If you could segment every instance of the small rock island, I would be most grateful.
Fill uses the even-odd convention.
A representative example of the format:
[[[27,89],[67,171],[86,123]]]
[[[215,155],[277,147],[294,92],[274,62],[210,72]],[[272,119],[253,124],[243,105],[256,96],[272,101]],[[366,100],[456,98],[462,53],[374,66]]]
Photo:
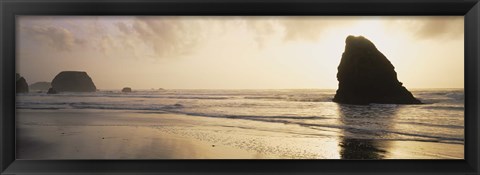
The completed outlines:
[[[55,77],[51,83],[52,87],[52,91],[59,92],[94,92],[96,91],[96,87],[89,75],[85,72],[81,71],[62,71]]]
[[[346,43],[345,50],[342,56],[341,61],[338,67],[337,79],[339,82],[339,86],[333,99],[334,102],[347,104],[366,105],[371,103],[388,104],[421,104],[421,102],[412,95],[397,78],[397,74],[394,69],[394,67],[391,63],[376,47],[371,41],[362,36],[348,36],[346,39]]]
[[[57,94],[58,93],[55,89],[51,88],[49,88],[47,92],[47,94]]]
[[[28,93],[29,91],[29,87],[24,77],[20,76],[17,72],[16,74],[16,93]]]
[[[129,93],[127,92],[132,92],[132,89],[129,87],[125,87],[120,91],[122,92]]]
[[[51,88],[51,83],[49,82],[37,82],[35,83],[34,83],[29,86],[30,88],[30,90],[35,91],[49,91],[47,90]]]

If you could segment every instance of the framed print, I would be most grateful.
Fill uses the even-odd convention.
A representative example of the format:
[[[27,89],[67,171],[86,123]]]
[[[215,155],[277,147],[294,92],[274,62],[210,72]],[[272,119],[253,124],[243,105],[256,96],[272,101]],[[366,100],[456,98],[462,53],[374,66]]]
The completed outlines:
[[[479,1],[349,1],[181,1],[19,1],[1,2],[2,15],[1,120],[1,172],[7,174],[77,173],[188,174],[206,173],[246,174],[311,173],[354,174],[384,173],[389,174],[479,174],[478,115]]]

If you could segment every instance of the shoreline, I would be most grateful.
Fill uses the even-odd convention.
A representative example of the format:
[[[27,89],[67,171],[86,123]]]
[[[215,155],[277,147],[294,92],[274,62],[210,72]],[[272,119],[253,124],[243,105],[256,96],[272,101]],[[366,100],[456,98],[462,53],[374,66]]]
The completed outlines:
[[[463,144],[436,143],[436,142],[351,139],[340,136],[324,136],[320,133],[316,135],[295,132],[297,125],[277,123],[268,123],[235,119],[200,117],[179,114],[163,113],[143,113],[136,111],[94,110],[80,110],[76,109],[62,110],[36,110],[18,109],[17,114],[17,159],[24,159],[452,159],[463,159]],[[263,124],[265,129],[261,130],[248,127]],[[337,131],[324,131],[335,133]]]

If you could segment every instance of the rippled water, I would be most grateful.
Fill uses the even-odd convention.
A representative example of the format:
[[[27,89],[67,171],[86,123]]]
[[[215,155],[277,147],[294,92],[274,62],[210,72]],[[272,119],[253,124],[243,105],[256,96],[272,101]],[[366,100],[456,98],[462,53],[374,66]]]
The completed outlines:
[[[322,134],[336,136],[340,130],[345,138],[359,139],[408,140],[464,144],[464,94],[463,89],[442,89],[412,90],[413,95],[426,104],[418,105],[407,105],[373,104],[365,106],[353,105],[340,105],[331,101],[336,91],[328,90],[307,89],[305,90],[176,90],[154,91],[138,91],[130,93],[123,93],[116,91],[100,91],[93,93],[66,93],[51,95],[39,93],[18,94],[16,104],[18,109],[48,109],[53,110],[74,109],[127,110],[144,113],[169,113],[186,114],[192,117],[208,117],[246,120],[271,123],[280,123],[300,126],[309,131],[314,130],[323,130]],[[254,128],[262,126],[250,126]],[[306,135],[311,134],[305,131]]]

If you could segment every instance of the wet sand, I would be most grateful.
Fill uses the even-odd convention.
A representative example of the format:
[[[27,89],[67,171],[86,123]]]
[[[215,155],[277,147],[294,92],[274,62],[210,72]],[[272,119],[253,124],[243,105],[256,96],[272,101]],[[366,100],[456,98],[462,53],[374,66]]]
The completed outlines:
[[[299,126],[294,124],[268,123],[257,121],[204,117],[157,112],[140,111],[136,112],[127,111],[71,109],[57,110],[42,110],[20,109],[17,113],[17,159],[24,159],[292,159],[438,159],[464,159],[463,144],[455,144],[413,141],[366,140],[362,139],[349,139],[342,136],[342,131],[333,130],[299,133]],[[322,132],[339,133],[335,137],[323,135]],[[254,129],[250,126],[260,126],[264,129]]]

